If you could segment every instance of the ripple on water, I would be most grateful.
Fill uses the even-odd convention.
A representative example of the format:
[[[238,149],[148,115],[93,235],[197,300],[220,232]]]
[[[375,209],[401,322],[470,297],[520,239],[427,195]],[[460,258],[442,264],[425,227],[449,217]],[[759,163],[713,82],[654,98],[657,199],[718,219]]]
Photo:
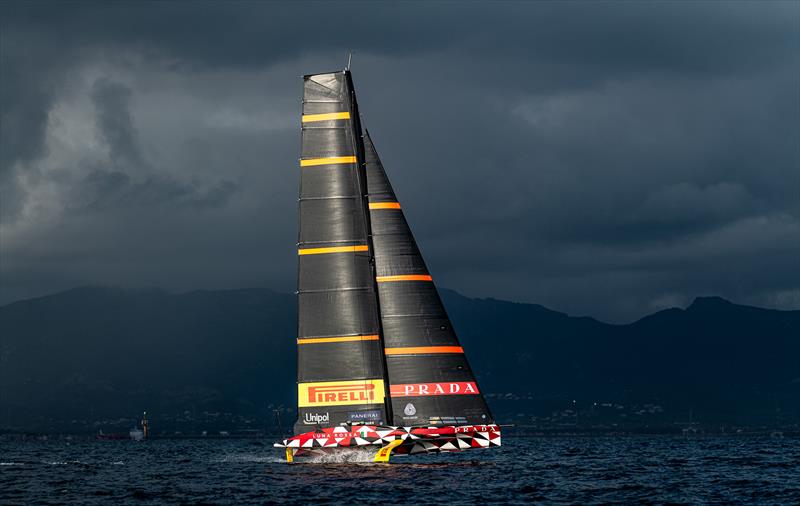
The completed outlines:
[[[470,451],[458,454],[399,457],[390,465],[371,464],[372,451],[310,459],[306,464],[286,465],[280,452],[260,441],[234,440],[156,440],[141,444],[113,444],[74,441],[68,446],[57,440],[41,442],[4,442],[0,474],[0,503],[44,502],[79,505],[170,503],[209,504],[244,504],[316,502],[341,504],[416,501],[420,502],[597,503],[637,502],[678,503],[719,502],[800,504],[800,439],[784,438],[777,444],[769,439],[719,438],[687,439],[666,437],[598,438],[559,437],[547,438],[510,438],[505,439],[506,446],[495,450]]]

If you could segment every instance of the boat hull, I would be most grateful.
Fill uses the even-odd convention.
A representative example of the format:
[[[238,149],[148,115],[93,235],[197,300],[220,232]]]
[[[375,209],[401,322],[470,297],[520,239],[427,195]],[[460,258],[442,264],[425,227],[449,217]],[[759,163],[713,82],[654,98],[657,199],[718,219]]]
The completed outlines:
[[[404,455],[424,453],[453,452],[473,449],[497,447],[501,446],[501,431],[497,424],[485,425],[446,426],[432,427],[403,427],[399,426],[347,425],[321,429],[296,435],[273,445],[291,451],[293,456],[330,454],[348,449],[372,448],[377,449],[385,446],[396,440],[403,441],[392,450],[393,455]]]

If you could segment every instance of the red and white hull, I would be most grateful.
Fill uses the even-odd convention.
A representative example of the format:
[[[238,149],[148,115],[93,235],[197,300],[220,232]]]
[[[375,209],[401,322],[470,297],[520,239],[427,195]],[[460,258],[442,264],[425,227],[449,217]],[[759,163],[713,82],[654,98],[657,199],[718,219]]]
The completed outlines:
[[[501,433],[499,425],[490,425],[476,425],[429,427],[409,427],[362,425],[340,426],[299,434],[274,445],[276,447],[285,448],[295,456],[333,453],[344,449],[373,448],[382,448],[398,440],[403,441],[392,446],[391,454],[402,455],[435,452],[450,452],[481,448],[501,447]]]

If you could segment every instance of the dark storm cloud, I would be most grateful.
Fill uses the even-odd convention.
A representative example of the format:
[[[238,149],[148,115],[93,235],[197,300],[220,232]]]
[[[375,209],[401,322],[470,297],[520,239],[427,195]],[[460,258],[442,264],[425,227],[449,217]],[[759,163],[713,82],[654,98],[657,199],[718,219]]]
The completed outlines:
[[[113,82],[106,78],[96,80],[92,88],[92,100],[96,109],[98,129],[109,148],[109,154],[112,161],[116,164],[139,166],[144,164],[137,142],[137,133],[129,110],[130,104],[131,90],[122,84]]]
[[[0,19],[0,215],[3,220],[14,219],[21,209],[25,195],[16,178],[16,164],[29,162],[41,156],[45,148],[44,141],[48,112],[53,104],[53,91],[63,71],[63,64],[48,55],[48,49],[40,40],[26,36],[4,20]],[[5,15],[8,6],[0,6],[0,14]]]
[[[180,288],[265,284],[291,290],[296,188],[297,128],[298,74],[339,68],[351,49],[362,112],[438,282],[468,293],[532,301],[575,312],[622,320],[702,294],[717,294],[743,301],[790,307],[800,304],[798,172],[800,10],[795,3],[646,2],[418,3],[34,2],[2,5],[2,190],[5,300],[80,283],[142,283]],[[43,219],[52,200],[64,203]]]
[[[111,170],[99,168],[93,170],[77,184],[69,199],[69,209],[96,212],[119,206],[129,207],[166,205],[170,206],[215,207],[224,205],[237,189],[237,184],[229,180],[221,180],[208,189],[197,183],[185,183],[156,172],[140,177],[143,171],[153,172],[141,151],[137,133],[130,109],[132,90],[124,85],[101,77],[92,84],[91,98],[95,108],[97,133],[107,147]]]
[[[82,212],[98,212],[117,207],[161,206],[170,207],[186,205],[193,207],[217,207],[225,205],[238,188],[233,181],[221,181],[209,188],[202,188],[161,176],[153,175],[138,181],[122,172],[97,169],[83,179],[75,192],[70,195],[70,209]]]

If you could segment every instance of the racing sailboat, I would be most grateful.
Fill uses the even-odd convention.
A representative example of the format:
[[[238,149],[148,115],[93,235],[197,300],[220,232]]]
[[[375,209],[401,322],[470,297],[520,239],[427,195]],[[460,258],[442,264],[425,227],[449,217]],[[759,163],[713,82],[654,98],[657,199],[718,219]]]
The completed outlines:
[[[274,445],[285,449],[287,461],[303,455],[331,453],[365,447],[376,449],[375,461],[388,462],[390,455],[456,451],[500,446],[501,436],[456,335],[369,134],[362,127],[350,69],[342,71],[304,76],[300,172],[298,260],[298,418],[294,426],[294,436]]]

